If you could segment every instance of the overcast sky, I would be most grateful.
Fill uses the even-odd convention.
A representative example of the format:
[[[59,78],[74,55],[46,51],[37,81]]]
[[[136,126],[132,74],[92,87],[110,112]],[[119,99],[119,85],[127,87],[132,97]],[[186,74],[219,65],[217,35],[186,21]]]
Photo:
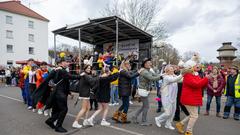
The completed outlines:
[[[161,9],[156,18],[155,21],[159,20],[167,23],[166,28],[170,36],[167,40],[169,42],[176,48],[178,49],[181,54],[187,51],[195,51],[199,52],[203,59],[209,61],[216,61],[217,52],[216,51],[221,45],[222,42],[232,42],[235,47],[240,41],[240,18],[240,0],[160,0],[160,4]],[[110,2],[113,0],[22,0],[22,3],[28,6],[30,1],[30,7],[37,12],[44,16],[50,20],[49,27],[49,42],[50,46],[53,45],[53,36],[51,31],[57,29],[66,25],[67,24],[71,24],[91,18],[101,17],[100,11]],[[63,40],[59,38],[57,42],[62,42],[66,43],[70,40]]]

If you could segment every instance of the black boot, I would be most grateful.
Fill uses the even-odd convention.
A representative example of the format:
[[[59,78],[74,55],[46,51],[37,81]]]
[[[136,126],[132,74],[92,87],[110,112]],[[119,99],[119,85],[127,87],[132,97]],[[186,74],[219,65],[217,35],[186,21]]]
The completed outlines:
[[[172,120],[176,121],[180,121],[180,118],[178,117],[174,117],[174,119]]]
[[[161,111],[161,108],[159,108],[155,111],[158,113],[162,112]]]
[[[57,132],[62,133],[66,133],[68,131],[61,126],[60,127],[56,127],[55,130]]]
[[[54,124],[54,123],[49,120],[46,120],[45,123],[50,127],[53,129],[55,129],[56,128]]]

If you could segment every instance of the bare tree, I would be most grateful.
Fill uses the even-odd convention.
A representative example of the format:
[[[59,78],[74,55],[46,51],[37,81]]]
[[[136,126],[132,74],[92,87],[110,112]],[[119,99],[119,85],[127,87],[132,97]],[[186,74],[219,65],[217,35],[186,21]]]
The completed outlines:
[[[192,56],[196,53],[192,51],[188,51],[184,53],[183,56],[183,60],[186,61],[192,58]]]
[[[79,47],[66,44],[60,44],[56,46],[56,51],[58,55],[60,52],[64,52],[68,55],[78,56],[79,54]],[[49,51],[49,56],[52,58],[54,58],[54,48],[52,47],[53,48],[49,48],[48,53]],[[83,52],[85,52],[84,48],[82,51]]]
[[[157,42],[153,45],[152,52],[152,57],[153,57],[155,61],[153,62],[156,63],[158,65],[162,63],[164,61],[168,63],[169,64],[174,64],[174,65],[178,64],[179,60],[180,60],[180,56],[178,50],[175,48],[170,44],[163,42]]]
[[[164,59],[167,63],[177,65],[180,59],[180,56],[178,50],[171,45],[172,44],[167,44],[162,51],[163,51],[164,57]]]
[[[167,38],[167,33],[165,29],[165,24],[162,22],[154,20],[155,19],[157,14],[161,9],[159,6],[159,0],[125,0],[121,2],[117,1],[119,0],[114,0],[114,2],[110,4],[106,5],[106,7],[101,12],[103,16],[117,16],[122,18],[128,21],[139,28],[150,33],[154,36],[154,41],[161,40]]]

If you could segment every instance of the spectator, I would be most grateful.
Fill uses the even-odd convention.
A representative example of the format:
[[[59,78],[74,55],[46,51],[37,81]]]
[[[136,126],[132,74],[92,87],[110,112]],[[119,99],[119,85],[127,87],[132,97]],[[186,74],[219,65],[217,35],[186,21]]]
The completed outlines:
[[[111,83],[111,98],[109,106],[112,106],[119,105],[118,98],[118,79],[112,82]],[[118,68],[115,66],[114,65],[111,73],[112,74],[119,72]]]
[[[12,86],[16,86],[17,85],[16,80],[16,68],[12,68],[11,71],[11,84]]]
[[[207,88],[207,98],[206,111],[205,115],[209,115],[209,113],[211,102],[213,97],[215,96],[216,100],[216,105],[217,103],[216,108],[217,108],[216,111],[217,111],[216,116],[219,117],[220,117],[221,98],[222,92],[225,84],[224,80],[222,76],[219,72],[219,69],[217,67],[213,67],[212,72],[210,75],[210,76]]]
[[[11,72],[9,68],[9,67],[5,70],[6,82],[6,86],[10,86],[11,84]]]
[[[228,77],[227,76],[226,88],[225,92],[224,92],[227,97],[227,99],[224,110],[224,114],[223,118],[226,119],[228,119],[230,114],[230,111],[233,104],[234,106],[234,118],[235,120],[239,120],[240,114],[240,75],[238,70],[239,70],[237,66],[232,66],[230,69],[230,73]]]
[[[1,67],[0,72],[0,76],[1,82],[4,82],[5,76],[5,71],[3,67]]]

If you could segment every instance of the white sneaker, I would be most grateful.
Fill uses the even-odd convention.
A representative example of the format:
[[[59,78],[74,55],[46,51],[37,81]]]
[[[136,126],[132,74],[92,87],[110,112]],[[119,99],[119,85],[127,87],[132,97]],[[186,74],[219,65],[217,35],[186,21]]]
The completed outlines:
[[[89,119],[85,119],[83,122],[83,126],[92,126],[91,123],[87,120]]]
[[[112,124],[106,121],[107,120],[102,120],[101,122],[101,126],[110,126]]]
[[[165,125],[165,128],[167,128],[171,130],[175,130],[175,128],[171,125]]]
[[[134,103],[132,101],[128,101],[130,102],[128,103],[132,105]]]
[[[91,118],[87,119],[87,120],[90,126],[94,126],[93,120],[94,119]]]
[[[72,125],[73,128],[82,128],[82,124],[81,126],[77,121],[74,121],[74,123]]]
[[[114,106],[114,104],[110,103],[109,106]]]
[[[42,109],[38,109],[38,114],[41,115],[43,114],[43,110]]]
[[[44,116],[48,116],[49,114],[49,110],[45,110],[44,112]]]
[[[31,110],[32,110],[32,106],[30,106],[26,109]]]
[[[115,103],[116,106],[120,105],[118,104],[120,103]]]
[[[37,110],[36,109],[32,109],[32,111],[34,114]]]
[[[161,127],[161,123],[159,121],[157,117],[155,117],[155,122],[157,126],[157,127]]]

